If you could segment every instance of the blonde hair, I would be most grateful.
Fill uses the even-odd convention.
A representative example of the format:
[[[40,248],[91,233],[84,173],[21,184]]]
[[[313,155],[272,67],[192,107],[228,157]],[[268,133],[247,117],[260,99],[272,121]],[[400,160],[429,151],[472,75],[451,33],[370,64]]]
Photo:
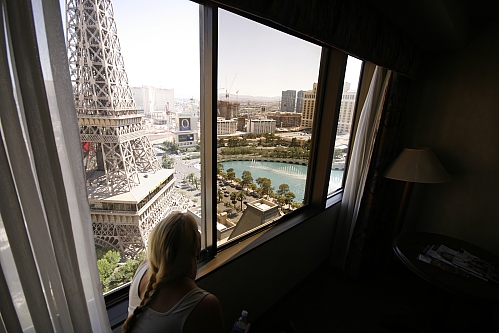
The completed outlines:
[[[197,256],[200,250],[200,239],[196,221],[193,216],[187,213],[173,212],[155,226],[149,235],[148,244],[148,265],[149,281],[143,298],[139,306],[135,309],[134,313],[129,316],[123,325],[122,332],[130,332],[132,328],[136,318],[140,313],[142,308],[148,305],[152,300],[159,290],[161,286],[168,282],[178,281],[186,277],[195,279],[197,271]]]

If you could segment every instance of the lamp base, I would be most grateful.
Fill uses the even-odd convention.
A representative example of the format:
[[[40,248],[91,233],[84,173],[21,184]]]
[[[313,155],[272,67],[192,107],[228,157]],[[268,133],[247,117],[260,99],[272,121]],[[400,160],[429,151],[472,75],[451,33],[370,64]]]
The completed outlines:
[[[405,183],[397,215],[394,226],[393,233],[393,239],[398,235],[399,235],[402,229],[403,223],[406,213],[410,199],[411,194],[414,186],[414,182],[405,182]]]

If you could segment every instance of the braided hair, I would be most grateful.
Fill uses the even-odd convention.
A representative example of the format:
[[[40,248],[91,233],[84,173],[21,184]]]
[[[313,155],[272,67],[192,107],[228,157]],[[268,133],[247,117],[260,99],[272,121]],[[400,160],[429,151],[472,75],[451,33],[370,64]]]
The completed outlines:
[[[196,221],[189,213],[173,212],[155,226],[149,235],[148,244],[148,266],[149,280],[145,292],[140,304],[126,320],[122,327],[122,332],[127,333],[131,331],[136,320],[144,307],[148,306],[159,291],[162,286],[166,283],[178,281],[186,277],[195,279],[197,271],[197,256],[200,250],[199,234]]]

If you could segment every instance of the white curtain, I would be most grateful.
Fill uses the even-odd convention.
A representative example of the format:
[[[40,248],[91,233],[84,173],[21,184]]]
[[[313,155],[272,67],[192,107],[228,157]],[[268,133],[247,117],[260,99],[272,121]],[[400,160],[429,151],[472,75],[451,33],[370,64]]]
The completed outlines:
[[[0,152],[0,181],[2,193],[0,203],[0,266],[1,311],[0,332],[111,332],[98,275],[90,214],[84,182],[84,175],[76,113],[73,100],[59,2],[54,0],[0,0],[0,129],[1,133]]]
[[[389,80],[391,76],[391,72],[377,66],[374,73],[365,102],[360,115],[359,122],[355,137],[342,199],[339,217],[334,236],[333,247],[331,258],[331,265],[343,269],[345,268],[345,261],[356,222],[370,162],[374,143],[379,124],[380,117]]]

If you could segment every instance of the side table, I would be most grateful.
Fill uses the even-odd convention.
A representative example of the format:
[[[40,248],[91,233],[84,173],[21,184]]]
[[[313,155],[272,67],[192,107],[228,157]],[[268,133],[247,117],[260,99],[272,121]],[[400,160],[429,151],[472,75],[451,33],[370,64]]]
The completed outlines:
[[[443,291],[445,295],[441,294],[441,304],[434,306],[433,318],[429,318],[431,321],[430,326],[432,331],[441,331],[446,317],[451,296],[455,297],[461,302],[463,301],[480,307],[487,310],[494,321],[491,325],[495,326],[495,331],[499,333],[499,323],[497,317],[499,317],[499,284],[494,282],[485,281],[473,276],[469,277],[465,277],[453,274],[433,265],[424,262],[418,259],[418,256],[426,245],[444,245],[455,250],[463,249],[474,255],[479,257],[488,262],[492,263],[495,267],[499,267],[499,256],[493,254],[473,244],[447,236],[438,234],[422,232],[415,232],[400,235],[395,238],[393,242],[393,250],[400,261],[413,272],[428,282],[438,290]]]

